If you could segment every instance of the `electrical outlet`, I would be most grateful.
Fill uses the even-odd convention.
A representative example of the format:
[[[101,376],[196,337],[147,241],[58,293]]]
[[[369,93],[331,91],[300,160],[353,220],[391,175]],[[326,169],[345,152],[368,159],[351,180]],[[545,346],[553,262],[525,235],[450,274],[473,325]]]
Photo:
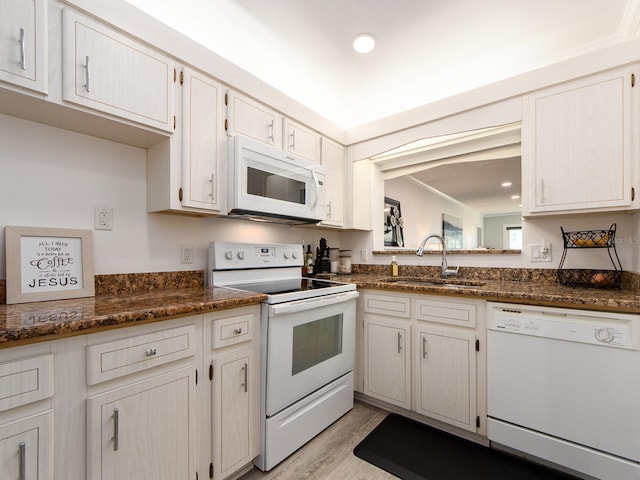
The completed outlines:
[[[363,262],[367,262],[368,253],[366,249],[361,249],[360,252],[360,261]]]
[[[113,208],[109,207],[100,206],[96,206],[94,209],[94,230],[113,230]]]
[[[181,245],[181,263],[184,264],[193,264],[193,245],[186,244],[182,244],[184,245]]]
[[[529,244],[530,261],[535,262],[552,262],[552,251],[550,242],[543,244]]]

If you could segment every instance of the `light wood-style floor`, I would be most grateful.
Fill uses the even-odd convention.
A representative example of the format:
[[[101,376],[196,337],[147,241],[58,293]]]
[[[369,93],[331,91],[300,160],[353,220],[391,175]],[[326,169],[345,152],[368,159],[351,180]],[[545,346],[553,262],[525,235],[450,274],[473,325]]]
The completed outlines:
[[[269,472],[264,473],[255,468],[240,478],[240,480],[394,480],[398,477],[396,477],[360,459],[353,454],[354,447],[385,418],[388,413],[370,405],[356,401],[353,409],[311,441]]]

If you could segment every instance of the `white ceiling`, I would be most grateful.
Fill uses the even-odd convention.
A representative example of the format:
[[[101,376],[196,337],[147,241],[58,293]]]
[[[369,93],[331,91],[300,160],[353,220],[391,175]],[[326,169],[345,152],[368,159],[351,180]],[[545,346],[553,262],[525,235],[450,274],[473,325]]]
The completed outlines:
[[[633,39],[638,31],[639,0],[274,0],[126,0],[190,37],[340,126],[347,129],[569,58]],[[362,32],[372,33],[378,40],[377,50],[368,55],[356,54],[350,47],[353,36]]]

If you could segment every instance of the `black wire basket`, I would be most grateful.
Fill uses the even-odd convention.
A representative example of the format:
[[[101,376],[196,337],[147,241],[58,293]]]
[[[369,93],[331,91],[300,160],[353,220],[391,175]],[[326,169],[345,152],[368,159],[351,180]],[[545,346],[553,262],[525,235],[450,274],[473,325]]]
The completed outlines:
[[[573,287],[604,288],[621,288],[622,270],[619,258],[615,248],[615,238],[616,226],[614,222],[608,230],[590,230],[566,232],[561,228],[564,246],[563,254],[557,272],[557,277],[560,284]],[[613,269],[562,269],[569,249],[579,249],[581,248],[606,248],[613,267]]]

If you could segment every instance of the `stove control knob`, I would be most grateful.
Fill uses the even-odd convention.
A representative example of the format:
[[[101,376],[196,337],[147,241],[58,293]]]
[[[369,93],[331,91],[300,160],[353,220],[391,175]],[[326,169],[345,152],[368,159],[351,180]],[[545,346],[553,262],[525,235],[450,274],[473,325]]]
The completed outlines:
[[[225,252],[225,258],[228,260],[232,260],[233,258],[233,251],[229,250]]]
[[[243,260],[245,259],[245,252],[243,250],[239,250],[237,254],[238,259]]]
[[[289,259],[289,252],[285,251],[283,254],[284,258],[285,259]]]
[[[599,328],[597,329],[596,329],[594,334],[596,339],[600,342],[605,343],[611,343],[614,339],[614,335],[611,329],[609,328]]]
[[[293,259],[297,259],[298,257],[298,256],[297,252],[293,251],[295,252],[292,252],[292,257]]]

